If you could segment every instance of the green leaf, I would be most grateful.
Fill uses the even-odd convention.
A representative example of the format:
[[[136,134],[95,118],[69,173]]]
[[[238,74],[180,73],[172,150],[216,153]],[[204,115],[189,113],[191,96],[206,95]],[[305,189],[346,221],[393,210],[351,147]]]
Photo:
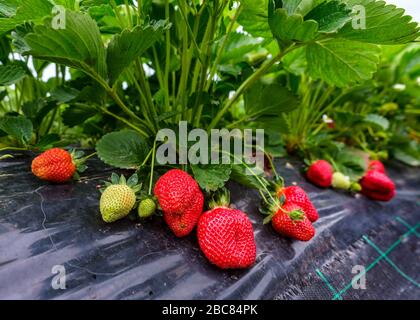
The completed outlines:
[[[298,75],[302,76],[306,71],[307,67],[306,53],[306,49],[303,47],[301,47],[287,54],[282,60],[282,64],[285,69],[289,72],[295,74],[293,75]]]
[[[127,68],[135,59],[139,57],[150,47],[161,38],[162,34],[172,25],[163,20],[144,26],[138,26],[131,31],[129,30],[125,30],[120,34],[115,35],[110,42],[107,49],[107,61],[110,83],[113,84],[118,78],[125,68]]]
[[[80,92],[76,89],[70,87],[60,86],[61,87],[54,88],[51,93],[51,98],[55,100],[59,103],[66,103],[74,99],[78,96]]]
[[[325,1],[326,0],[282,0],[283,4],[283,9],[284,7],[289,15],[295,14],[299,14],[303,16],[304,16],[314,8],[317,6],[321,3]]]
[[[126,169],[137,168],[142,164],[148,153],[149,148],[144,138],[134,131],[130,130],[122,130],[124,131],[114,132],[104,135],[98,142],[96,146],[96,150],[100,159],[107,164],[116,167]]]
[[[246,93],[244,97],[246,111],[249,116],[255,117],[263,115],[268,116],[277,116],[284,112],[290,111],[296,108],[299,103],[298,97],[285,87],[278,83],[266,84],[260,81],[253,85]]]
[[[0,103],[7,95],[7,91],[5,90],[1,91],[0,92]]]
[[[42,99],[37,99],[39,100],[29,101],[25,102],[22,106],[22,110],[25,116],[31,120],[33,125],[35,129],[39,128],[41,124],[49,112],[58,107],[55,101],[46,101]]]
[[[23,55],[24,53],[29,51],[30,49],[24,38],[27,34],[33,32],[33,28],[34,26],[32,23],[28,22],[23,24],[16,27],[15,30],[11,32],[11,34],[13,41],[12,41],[16,52]],[[36,66],[38,60],[34,58],[34,66],[37,72],[39,71]]]
[[[420,148],[419,144],[415,141],[411,141],[410,143],[401,145],[394,147],[392,151],[395,158],[403,163],[411,166],[416,167],[420,166]]]
[[[0,18],[0,35],[4,33],[8,32],[13,29],[18,25],[23,23],[26,21],[40,22],[42,18],[50,15],[52,11],[53,5],[47,0],[20,0],[14,16],[6,18]],[[14,8],[12,3],[12,6],[9,6],[9,14],[13,14]],[[2,9],[5,9],[4,4]]]
[[[387,130],[389,127],[389,120],[382,116],[375,114],[369,114],[364,118],[364,122],[371,124],[372,124],[383,130]]]
[[[364,158],[356,153],[349,149],[345,149],[339,153],[336,159],[335,158],[335,163],[338,167],[339,171],[345,175],[350,177],[354,181],[359,180],[364,174],[366,170],[366,162]]]
[[[381,51],[379,47],[375,45],[362,43],[343,39],[329,39],[315,42],[308,45],[307,50],[308,72],[314,78],[321,79],[331,85],[342,87],[370,79],[377,68]]]
[[[232,166],[231,179],[236,182],[249,188],[258,189],[262,188],[260,184],[254,175],[247,174],[247,170],[245,166],[242,164],[233,164]]]
[[[88,119],[94,116],[98,113],[97,109],[91,106],[92,105],[78,103],[73,105],[71,105],[67,108],[66,108],[62,114],[63,122],[64,124],[68,126],[73,127],[84,122]]]
[[[410,78],[414,79],[420,76],[420,47],[417,46],[413,47],[409,46],[403,50],[401,54],[399,54],[396,59],[394,54],[390,58],[392,64],[392,68],[396,70],[397,78],[398,80],[408,75]]]
[[[9,39],[5,36],[1,37],[0,35],[0,62],[3,62],[1,63],[5,64],[8,62],[8,58],[11,51],[12,50],[11,47]]]
[[[288,154],[286,149],[284,145],[283,144],[279,144],[277,145],[266,145],[265,148],[265,152],[272,156],[273,157],[286,157]]]
[[[410,16],[404,15],[405,11],[393,5],[388,5],[385,1],[363,0],[343,0],[350,9],[358,5],[364,8],[366,13],[365,20],[366,24],[365,29],[355,28],[353,25],[361,26],[357,16],[362,12],[356,12],[352,20],[348,23],[338,32],[338,36],[353,40],[377,44],[389,44],[391,45],[407,43],[416,40],[419,36],[419,28],[417,23],[413,21]]]
[[[344,26],[347,22],[351,20],[351,10],[347,8],[345,4],[335,0],[331,1],[324,2],[319,5],[313,9],[305,16],[305,20],[311,19],[317,21],[319,26],[319,32],[329,33],[334,32],[338,30]]]
[[[261,42],[261,40],[257,39],[245,34],[239,33],[233,33],[228,36],[227,42],[220,59],[220,64],[228,64],[226,63],[235,64],[241,62],[245,60],[245,55],[254,50],[258,49]],[[225,38],[224,36],[220,41],[223,42]]]
[[[48,61],[69,66],[83,71],[94,78],[98,75],[105,79],[107,74],[106,54],[99,30],[94,20],[88,15],[67,10],[66,13],[66,25],[64,29],[54,29],[49,22],[46,25],[34,27],[34,32],[27,34],[24,38],[26,45],[30,48],[25,53],[37,58]]]
[[[38,143],[34,146],[40,149],[41,151],[49,149],[53,147],[54,147],[55,144],[61,141],[61,137],[57,134],[49,134],[42,136]]]
[[[77,0],[54,0],[54,3],[57,5],[61,5],[71,10],[76,9],[76,7],[75,5]]]
[[[315,20],[310,20],[304,21],[302,15],[298,14],[288,15],[286,9],[276,9],[269,21],[271,30],[275,38],[276,38],[282,41],[290,40],[295,41],[307,41],[312,40],[316,37],[318,30],[318,24]]]
[[[262,37],[267,39],[272,37],[272,36],[268,22],[268,6],[269,0],[241,0],[241,4],[242,10],[238,18],[238,22],[244,29],[246,31],[255,37]]]
[[[229,180],[232,169],[231,170],[231,165],[213,165],[193,165],[191,166],[194,176],[201,188],[208,192],[215,191],[220,188],[224,186],[227,181]]]
[[[6,132],[7,134],[16,138],[24,144],[28,144],[30,141],[32,136],[33,128],[32,122],[28,119],[22,116],[5,116],[2,118],[0,118],[0,130]]]
[[[0,15],[7,17],[9,17],[9,18],[15,15],[17,10],[18,4],[19,4],[18,0],[8,0],[0,2]]]
[[[18,63],[9,63],[11,64],[4,65],[0,65],[0,86],[7,86],[15,83],[19,81],[25,77],[27,72],[27,71],[25,67]]]

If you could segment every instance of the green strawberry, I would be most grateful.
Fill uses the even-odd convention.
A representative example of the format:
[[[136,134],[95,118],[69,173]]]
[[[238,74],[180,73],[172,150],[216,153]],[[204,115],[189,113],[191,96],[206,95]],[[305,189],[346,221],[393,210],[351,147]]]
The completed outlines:
[[[351,185],[351,182],[349,176],[345,176],[343,173],[339,172],[335,172],[333,175],[332,182],[332,186],[333,188],[346,190],[350,189]]]
[[[133,208],[136,202],[136,192],[140,191],[142,185],[137,185],[138,178],[136,174],[131,177],[127,182],[123,174],[120,178],[115,174],[113,172],[111,179],[112,183],[106,182],[106,189],[104,190],[100,199],[100,212],[104,221],[109,223],[123,218],[127,216]]]
[[[156,204],[154,200],[150,198],[142,199],[138,207],[138,216],[141,218],[146,218],[152,216],[155,212],[156,208]]]
[[[351,185],[350,190],[354,192],[360,192],[362,189],[361,185],[359,183],[355,182],[354,181]]]

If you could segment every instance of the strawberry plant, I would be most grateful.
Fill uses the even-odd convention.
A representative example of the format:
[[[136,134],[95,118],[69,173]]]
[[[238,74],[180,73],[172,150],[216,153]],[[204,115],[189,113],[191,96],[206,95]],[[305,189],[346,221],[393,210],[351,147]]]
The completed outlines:
[[[403,11],[382,1],[368,0],[220,0],[102,1],[24,0],[20,1],[4,0],[0,7],[0,149],[21,149],[42,150],[71,143],[96,148],[99,158],[111,166],[148,172],[149,190],[163,168],[155,160],[156,151],[161,143],[155,137],[162,128],[176,129],[181,120],[187,122],[189,129],[200,128],[209,132],[216,128],[246,128],[265,129],[267,161],[271,161],[271,155],[284,155],[285,151],[296,152],[311,162],[324,158],[331,162],[335,170],[355,180],[361,179],[366,168],[361,157],[354,157],[354,148],[361,149],[375,158],[383,158],[390,154],[407,163],[416,164],[418,157],[418,139],[415,107],[419,100],[415,91],[418,74],[417,47],[409,44],[419,39],[419,27]],[[215,191],[231,179],[260,189],[259,176],[245,176],[246,165],[200,165],[188,163],[181,168],[192,173],[201,188],[207,191]],[[394,85],[403,83],[410,88],[404,94],[395,90]],[[56,75],[46,81],[43,76],[52,67]],[[369,97],[360,103],[356,98],[367,92]],[[357,128],[356,134],[349,134],[349,128]],[[361,17],[360,7],[366,15]],[[394,78],[385,77],[391,72]]]
[[[379,1],[368,0],[324,1],[261,0],[255,1],[146,1],[142,2],[122,1],[69,1],[25,0],[18,4],[7,0],[1,10],[0,30],[5,47],[22,57],[16,62],[2,61],[3,75],[3,86],[16,83],[16,92],[28,91],[20,88],[31,76],[24,72],[32,62],[39,73],[49,63],[56,64],[58,78],[55,85],[45,88],[43,97],[17,98],[14,115],[6,112],[0,127],[6,133],[17,138],[24,147],[32,147],[41,138],[51,132],[64,136],[68,134],[83,142],[94,142],[102,135],[113,130],[130,129],[122,134],[117,131],[100,139],[97,147],[100,158],[116,167],[140,167],[153,144],[154,137],[160,128],[170,127],[184,119],[192,127],[206,128],[248,126],[264,128],[274,144],[276,127],[288,128],[294,137],[300,136],[303,130],[312,130],[317,114],[308,105],[321,111],[320,107],[333,102],[330,96],[340,88],[364,82],[373,76],[380,61],[380,45],[405,44],[418,38],[418,25],[406,18],[401,11],[390,12],[391,7]],[[54,111],[49,110],[45,127],[35,131],[40,137],[34,140],[32,133],[39,107],[33,105],[40,99],[53,100]],[[368,24],[366,29],[353,28],[356,15],[352,10],[357,5],[365,5]],[[296,76],[309,79],[310,86],[296,89]],[[53,26],[58,20],[54,5],[60,5],[64,26]],[[122,164],[116,146],[127,156]],[[20,108],[24,101],[30,102],[23,112]],[[35,89],[36,84],[27,84],[25,88]],[[130,139],[136,143],[126,143],[127,133]],[[301,110],[289,113],[300,106]],[[296,131],[297,126],[307,126]],[[114,145],[113,153],[108,149]]]

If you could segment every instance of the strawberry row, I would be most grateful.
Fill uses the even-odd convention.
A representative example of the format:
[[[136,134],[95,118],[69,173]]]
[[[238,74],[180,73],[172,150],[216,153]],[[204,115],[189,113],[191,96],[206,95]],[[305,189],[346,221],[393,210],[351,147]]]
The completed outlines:
[[[179,169],[171,169],[161,176],[154,186],[153,195],[142,192],[142,187],[139,183],[137,173],[127,179],[122,175],[112,174],[110,182],[105,182],[105,186],[102,190],[99,206],[102,218],[105,222],[110,223],[126,217],[137,207],[137,215],[141,218],[147,218],[154,214],[158,208],[162,213],[163,219],[176,237],[184,237],[190,234],[196,229],[199,246],[204,254],[211,263],[223,269],[247,268],[255,264],[256,254],[256,245],[252,223],[245,213],[230,206],[230,199],[229,192],[224,188],[207,195],[208,202],[195,179],[186,172]],[[282,181],[272,181],[266,190],[266,194],[261,193],[264,200],[260,211],[267,215],[263,223],[271,223],[274,229],[281,235],[307,242],[315,236],[315,229],[312,224],[318,219],[318,212],[303,189],[297,186],[284,187]],[[57,183],[67,182],[77,173],[77,168],[83,165],[85,159],[73,152],[69,153],[63,149],[53,148],[36,157],[32,163],[32,172],[41,179]],[[209,209],[203,213],[205,206]]]
[[[332,187],[338,189],[350,190],[356,192],[360,192],[372,200],[385,201],[390,201],[396,194],[395,184],[387,175],[383,163],[378,160],[369,161],[367,166],[368,168],[364,176],[357,182],[351,182],[349,177],[339,172],[335,172],[333,167],[327,160],[317,160],[309,166],[306,175],[309,181],[318,186],[325,188]]]

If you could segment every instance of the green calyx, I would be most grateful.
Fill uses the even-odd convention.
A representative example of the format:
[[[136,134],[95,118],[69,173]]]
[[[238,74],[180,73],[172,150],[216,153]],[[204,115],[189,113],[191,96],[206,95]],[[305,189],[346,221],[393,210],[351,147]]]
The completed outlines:
[[[134,193],[138,193],[141,189],[142,188],[142,184],[140,183],[139,185],[138,180],[138,176],[136,173],[132,175],[129,179],[126,179],[124,175],[118,176],[118,174],[112,172],[110,181],[105,181],[105,187],[107,187],[113,185],[126,185],[132,189]]]
[[[291,211],[287,213],[293,221],[303,221],[305,216],[304,212],[300,209],[296,209],[296,210]]]
[[[264,207],[260,209],[261,213],[262,213],[267,216],[263,219],[263,224],[267,224],[271,221],[274,216],[279,210],[284,210],[281,208],[282,204],[281,200],[276,197],[272,200],[270,199],[269,203],[267,203]]]
[[[69,152],[72,158],[73,163],[76,167],[76,171],[73,176],[73,179],[77,180],[80,178],[79,173],[83,173],[87,168],[87,165],[85,164],[87,160],[88,159],[93,156],[97,154],[95,152],[87,156],[84,156],[84,152],[80,150],[72,149],[70,149]]]
[[[229,207],[230,205],[230,193],[228,189],[224,187],[222,187],[216,191],[212,194],[211,199],[208,204],[209,208],[212,209],[219,207]]]
[[[283,178],[279,177],[271,181],[269,181],[268,189],[273,195],[277,195],[284,187],[284,182]]]

